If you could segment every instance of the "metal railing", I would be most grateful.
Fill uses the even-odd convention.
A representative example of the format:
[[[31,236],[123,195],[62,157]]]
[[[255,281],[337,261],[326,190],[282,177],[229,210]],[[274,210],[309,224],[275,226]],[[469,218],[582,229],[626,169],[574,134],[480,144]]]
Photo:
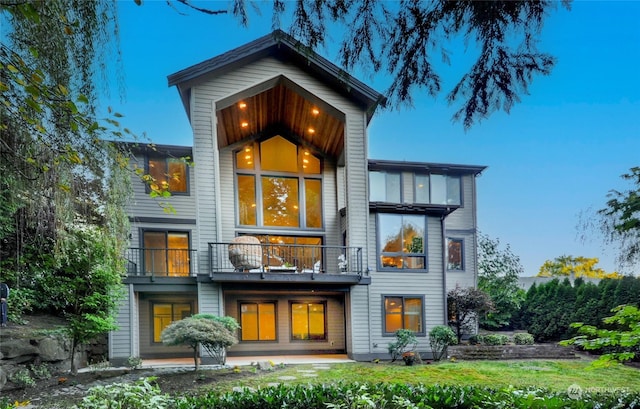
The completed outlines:
[[[215,273],[244,272],[302,273],[333,274],[353,274],[364,275],[362,260],[362,248],[341,246],[274,244],[253,244],[221,242],[208,243],[210,272]]]
[[[125,258],[127,262],[127,272],[129,276],[173,277],[185,277],[197,275],[195,250],[185,249],[155,248],[129,248],[125,254]]]

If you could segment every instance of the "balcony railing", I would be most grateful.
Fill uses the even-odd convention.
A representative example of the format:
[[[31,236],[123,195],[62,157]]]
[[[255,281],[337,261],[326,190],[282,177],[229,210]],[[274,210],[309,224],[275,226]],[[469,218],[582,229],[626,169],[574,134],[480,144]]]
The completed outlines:
[[[362,249],[357,247],[310,245],[270,244],[252,244],[221,242],[209,243],[209,261],[211,273],[251,272],[332,274],[351,274],[364,275],[362,260]]]
[[[156,248],[129,248],[126,253],[125,257],[127,264],[127,272],[129,276],[171,277],[186,277],[196,275],[197,271],[195,264],[196,259],[195,254],[196,250],[182,249]]]

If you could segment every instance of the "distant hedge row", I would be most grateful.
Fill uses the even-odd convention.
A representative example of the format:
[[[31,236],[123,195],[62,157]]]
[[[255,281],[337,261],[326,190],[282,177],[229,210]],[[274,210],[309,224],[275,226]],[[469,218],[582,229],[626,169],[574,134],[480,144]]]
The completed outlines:
[[[528,290],[525,300],[520,310],[514,316],[512,320],[512,328],[526,330],[535,337],[537,342],[556,341],[569,338],[577,334],[569,325],[573,322],[582,322],[586,324],[600,326],[603,318],[612,315],[611,310],[618,305],[627,304],[639,305],[640,299],[640,278],[630,277],[625,277],[621,279],[603,279],[597,284],[586,282],[580,278],[576,279],[573,284],[567,279],[562,280],[556,279],[544,284],[534,285]]]

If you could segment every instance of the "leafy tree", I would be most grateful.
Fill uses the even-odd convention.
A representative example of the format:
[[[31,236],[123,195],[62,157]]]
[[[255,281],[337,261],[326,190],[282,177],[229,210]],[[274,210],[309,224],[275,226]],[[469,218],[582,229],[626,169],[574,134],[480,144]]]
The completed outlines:
[[[598,360],[593,363],[597,366],[607,366],[613,362],[623,362],[634,358],[638,354],[640,343],[640,310],[637,306],[631,305],[621,305],[612,310],[615,314],[602,320],[604,324],[610,326],[615,326],[614,330],[590,325],[579,322],[571,324],[573,328],[577,328],[580,334],[568,340],[561,342],[562,345],[577,345],[587,350],[602,350],[604,347],[611,351],[600,356]]]
[[[633,185],[629,190],[625,191],[611,190],[608,195],[608,200],[605,208],[599,210],[598,215],[600,218],[598,226],[605,236],[605,242],[618,246],[618,259],[621,264],[631,266],[640,262],[640,167],[632,167],[630,172],[622,175],[623,179],[630,181]]]
[[[599,260],[598,258],[588,258],[580,256],[576,257],[563,255],[554,259],[553,261],[549,260],[545,261],[541,267],[537,276],[542,277],[560,277],[569,276],[601,279],[606,278],[621,278],[622,276],[616,272],[608,273],[603,269],[595,267]]]
[[[467,288],[463,288],[456,284],[456,287],[448,292],[447,297],[447,303],[449,319],[449,325],[455,329],[456,335],[459,343],[464,332],[475,332],[475,327],[479,317],[493,310],[493,305],[489,296],[482,290],[471,287]]]
[[[555,62],[554,56],[538,51],[536,44],[546,18],[558,5],[553,1],[450,1],[442,0],[426,2],[403,0],[396,2],[383,2],[367,0],[299,0],[292,2],[273,0],[272,5],[273,29],[279,28],[282,17],[291,17],[290,34],[309,46],[308,53],[333,40],[331,24],[344,28],[344,34],[340,43],[340,64],[349,71],[359,64],[372,73],[384,72],[394,78],[386,93],[392,105],[412,104],[411,94],[419,87],[433,97],[441,92],[442,80],[437,71],[439,59],[446,64],[450,63],[451,52],[446,47],[454,40],[463,38],[477,47],[468,46],[477,56],[469,71],[460,78],[447,95],[448,103],[461,103],[454,115],[454,120],[461,120],[466,128],[487,117],[496,110],[502,109],[508,112],[523,94],[527,94],[529,85],[536,74],[549,75]],[[232,0],[229,8],[242,25],[248,25],[247,0]],[[180,4],[210,14],[221,14],[227,11],[195,6],[188,0],[169,0],[170,5]],[[568,10],[570,1],[564,0],[563,4]]]
[[[161,336],[162,342],[167,345],[185,345],[193,349],[193,355],[195,368],[196,372],[199,368],[198,354],[200,345],[208,351],[212,356],[221,358],[220,364],[224,364],[224,354],[220,355],[220,351],[238,342],[236,337],[225,325],[218,321],[213,319],[205,318],[188,317],[188,318],[173,322],[162,331]]]
[[[519,287],[519,277],[524,271],[518,256],[512,253],[508,244],[504,250],[499,248],[499,240],[493,240],[485,235],[480,235],[478,241],[479,252],[478,257],[478,288],[488,294],[493,304],[493,310],[480,317],[480,325],[485,328],[496,329],[509,326],[513,315],[518,311],[525,297],[525,291]]]

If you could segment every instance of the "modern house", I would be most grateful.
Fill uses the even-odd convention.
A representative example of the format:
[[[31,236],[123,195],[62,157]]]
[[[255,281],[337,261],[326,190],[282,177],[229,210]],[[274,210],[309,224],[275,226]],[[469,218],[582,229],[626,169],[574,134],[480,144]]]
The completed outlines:
[[[457,284],[474,287],[476,280],[476,177],[485,169],[481,166],[370,160],[367,156],[367,126],[384,96],[307,49],[285,33],[278,31],[169,76],[169,85],[177,88],[193,130],[193,147],[165,146],[137,149],[138,164],[172,191],[168,200],[176,212],[168,213],[149,195],[143,182],[135,184],[135,198],[130,208],[132,246],[127,255],[126,296],[119,310],[118,329],[109,335],[110,362],[118,364],[133,356],[148,358],[173,357],[190,353],[182,348],[167,347],[160,342],[160,333],[170,322],[198,313],[234,316],[240,324],[239,343],[229,350],[229,355],[309,354],[343,353],[358,361],[388,357],[387,346],[399,328],[413,329],[419,336],[419,351],[430,352],[427,334],[433,326],[447,323],[446,292]],[[182,158],[193,160],[196,166],[189,166]]]

